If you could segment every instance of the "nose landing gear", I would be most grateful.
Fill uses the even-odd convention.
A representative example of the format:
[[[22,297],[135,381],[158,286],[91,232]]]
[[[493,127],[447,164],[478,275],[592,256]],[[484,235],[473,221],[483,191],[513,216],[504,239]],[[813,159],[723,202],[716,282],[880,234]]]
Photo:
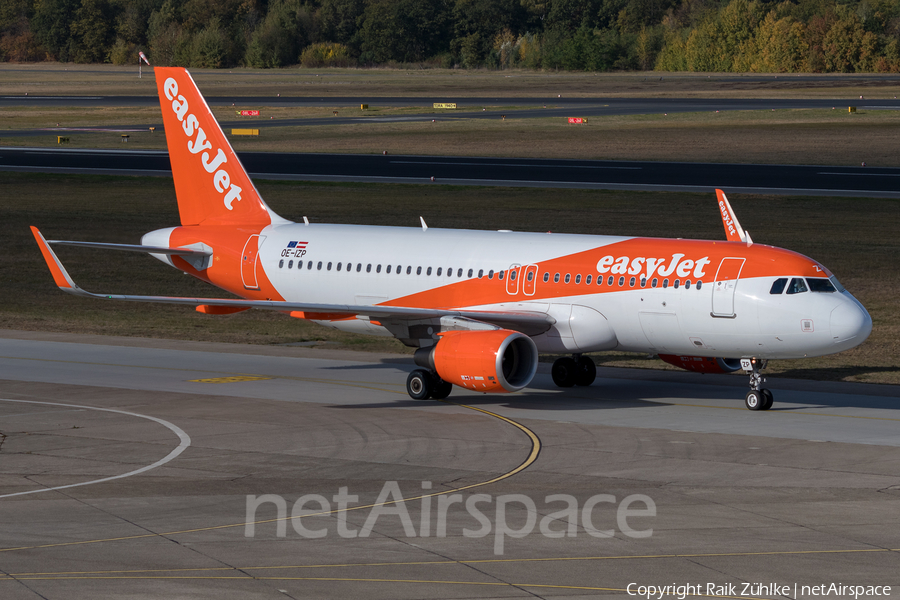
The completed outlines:
[[[745,397],[745,406],[750,410],[769,410],[773,404],[774,400],[773,393],[769,390],[760,386],[767,380],[761,375],[760,371],[765,368],[767,361],[754,359],[741,359],[741,363],[742,369],[750,374],[750,388]]]

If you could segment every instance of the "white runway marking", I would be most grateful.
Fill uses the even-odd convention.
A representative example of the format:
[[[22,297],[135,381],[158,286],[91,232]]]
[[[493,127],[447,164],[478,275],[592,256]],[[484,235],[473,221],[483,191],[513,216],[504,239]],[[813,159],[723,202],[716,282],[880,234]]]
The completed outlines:
[[[151,464],[127,473],[85,482],[2,495],[0,495],[0,499],[10,497],[90,485],[124,478],[143,473],[163,465],[173,460],[191,445],[191,439],[183,430],[171,423],[159,418],[121,410],[101,408],[88,406],[47,402],[7,399],[0,398],[0,401],[55,406],[115,413],[150,420],[166,427],[178,436],[180,444],[162,459]]]

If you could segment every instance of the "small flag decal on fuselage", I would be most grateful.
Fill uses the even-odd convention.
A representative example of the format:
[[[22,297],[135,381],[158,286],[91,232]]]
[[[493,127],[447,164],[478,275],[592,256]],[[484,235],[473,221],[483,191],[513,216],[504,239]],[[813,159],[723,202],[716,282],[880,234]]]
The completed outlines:
[[[307,251],[306,249],[308,242],[304,241],[289,241],[286,247],[282,250],[281,254],[282,258],[301,258],[306,255]]]

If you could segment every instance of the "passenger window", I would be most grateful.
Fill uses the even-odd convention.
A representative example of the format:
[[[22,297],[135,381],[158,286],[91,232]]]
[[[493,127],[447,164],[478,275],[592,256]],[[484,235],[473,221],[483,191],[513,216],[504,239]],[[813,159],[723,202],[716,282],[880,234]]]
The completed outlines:
[[[498,274],[498,279],[503,281],[505,272],[504,270],[500,270]]]
[[[700,280],[699,279],[696,283],[696,289],[699,290],[702,288],[702,281]]]
[[[592,282],[592,275],[588,274],[590,275],[587,275],[585,281],[586,285],[590,285]]]
[[[658,284],[658,280],[659,279],[655,278],[651,281],[651,286],[652,288],[656,288]]]
[[[288,263],[288,269],[294,268],[293,267],[293,260],[289,260]]]
[[[634,287],[636,279],[634,278],[636,277],[631,277],[629,282],[629,286],[632,287]]]
[[[579,274],[577,274],[575,278],[575,282],[576,284],[580,284],[582,276]]]
[[[782,294],[786,286],[787,282],[787,278],[777,278],[773,284],[770,290],[770,295],[777,295]]]
[[[806,280],[811,292],[820,293],[832,293],[837,291],[829,279],[823,278],[807,278]]]
[[[675,279],[674,284],[673,284],[675,289],[678,289],[680,286],[680,280]]]
[[[691,285],[691,281],[687,279],[684,285],[685,289],[690,289]]]
[[[516,280],[517,272],[518,271],[512,270],[510,272],[510,281],[514,281]]]
[[[453,274],[453,269],[452,267],[447,269],[447,276],[452,276]]]
[[[342,269],[342,263],[340,262],[338,262],[336,268],[337,271],[341,271]],[[349,269],[349,262],[348,264],[348,271]]]
[[[607,285],[612,286],[614,282],[614,278],[613,276],[609,276],[607,281]]]
[[[389,274],[390,274],[392,269],[392,265],[387,265],[386,269],[386,273]],[[398,270],[399,272],[399,269]]]
[[[545,283],[549,281],[549,272],[545,272],[543,278],[543,280]]]
[[[462,277],[463,269],[461,268],[459,268],[457,274],[458,277]],[[470,275],[469,275],[471,278],[471,271],[470,269]]]
[[[469,269],[468,272],[468,276],[470,279],[473,275],[473,269]],[[461,268],[460,271],[461,272]],[[461,275],[461,273],[459,274]]]
[[[327,265],[326,269],[329,271],[332,269],[332,262],[328,262]]]
[[[432,267],[428,266],[426,271],[426,275],[429,276],[432,274]]]
[[[313,262],[312,261],[308,261],[307,268],[308,270],[312,270],[313,264]]]
[[[557,272],[554,276],[554,283],[558,283],[560,279],[560,274],[558,273]]]
[[[422,267],[420,266],[418,267],[417,268],[416,273],[417,275],[421,275],[422,271]]]
[[[408,275],[412,273],[411,272],[412,267],[410,266],[408,266],[406,270],[406,274]]]
[[[442,272],[442,268],[440,266],[437,270],[436,274],[437,276],[441,276]]]
[[[642,287],[646,287],[647,280],[645,279],[647,278],[642,277],[640,281],[640,286]]]
[[[366,271],[368,273],[370,273],[372,268],[372,264],[367,264]]]
[[[284,260],[282,258],[279,262],[279,268],[283,268],[284,264]]]
[[[534,277],[534,271],[529,271],[527,275],[527,281],[529,282],[533,281]]]
[[[380,273],[381,271],[381,264],[378,264],[376,267],[376,273]]]
[[[792,294],[803,293],[809,291],[803,278],[793,278],[790,283],[787,290],[787,294]]]
[[[482,278],[484,274],[484,273],[483,269],[479,269],[478,274],[478,278]]]
[[[495,271],[491,270],[488,273],[488,278],[491,279],[493,278],[494,272]]]
[[[564,280],[567,285],[569,283],[571,278],[570,274],[566,274]]]
[[[618,284],[620,287],[624,287],[624,284],[625,280],[624,276],[620,276],[619,281],[618,279]]]

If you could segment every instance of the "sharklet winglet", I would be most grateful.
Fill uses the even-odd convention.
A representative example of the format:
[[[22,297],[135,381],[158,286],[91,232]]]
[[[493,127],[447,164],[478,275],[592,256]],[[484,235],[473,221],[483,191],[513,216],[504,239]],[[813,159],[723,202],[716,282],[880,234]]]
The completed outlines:
[[[82,295],[93,296],[76,285],[56,255],[52,250],[44,237],[36,227],[32,226],[30,228],[40,248],[44,258],[57,286],[62,290],[77,295]]]

